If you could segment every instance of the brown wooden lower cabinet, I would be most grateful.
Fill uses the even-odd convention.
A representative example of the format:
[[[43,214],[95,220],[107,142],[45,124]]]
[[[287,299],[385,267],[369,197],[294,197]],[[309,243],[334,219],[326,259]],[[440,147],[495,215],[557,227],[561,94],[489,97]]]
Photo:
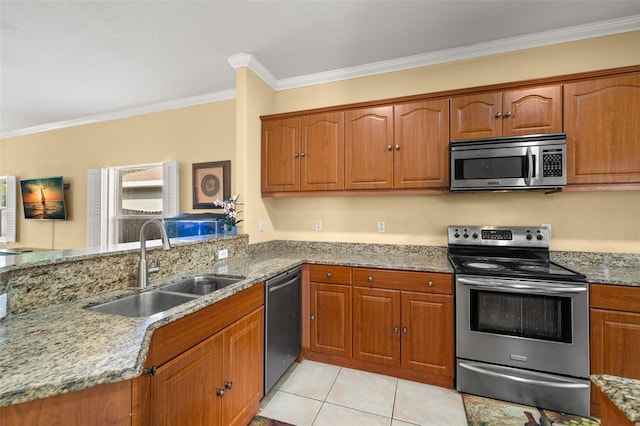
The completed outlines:
[[[596,388],[596,395],[599,401],[600,411],[599,415],[602,426],[633,426],[632,421],[608,398],[601,390]]]
[[[131,381],[127,380],[63,394],[0,408],[0,424],[4,426],[58,425],[73,426],[84,426],[88,425],[97,426],[120,426],[131,425]]]
[[[311,319],[307,328],[303,327],[303,335],[310,335],[310,346],[303,351],[302,358],[310,359],[452,388],[454,384],[454,329],[453,282],[451,274],[430,273],[363,268],[352,268],[353,286],[349,284],[351,275],[342,270],[340,284],[307,282],[309,292],[302,305],[308,305]],[[309,276],[321,281],[338,275],[334,271],[328,276],[327,265],[309,265]]]
[[[353,327],[354,331],[353,358],[361,360],[434,374],[453,377],[454,360],[453,347],[453,300],[452,296],[374,288],[354,287],[353,312]]]
[[[604,374],[635,379],[640,379],[640,363],[637,356],[640,351],[640,288],[614,285],[592,285],[590,287],[590,336],[591,374]],[[591,397],[591,414],[599,417],[600,411],[598,390],[596,386],[592,386]]]
[[[347,357],[351,357],[352,351],[351,294],[351,286],[317,283],[311,283],[309,287],[310,309],[310,347],[312,351]]]

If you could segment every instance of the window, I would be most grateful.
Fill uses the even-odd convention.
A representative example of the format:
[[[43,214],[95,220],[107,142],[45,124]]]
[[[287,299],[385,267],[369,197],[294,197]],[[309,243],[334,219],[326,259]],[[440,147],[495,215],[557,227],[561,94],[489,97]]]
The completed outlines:
[[[16,180],[15,176],[0,176],[0,243],[15,242],[16,232]]]
[[[99,246],[104,248],[109,245],[139,241],[140,228],[145,221],[153,218],[160,219],[177,215],[179,210],[178,183],[178,163],[174,161],[153,164],[89,170],[88,183],[87,247]],[[151,228],[150,232],[157,232],[157,235],[149,234],[149,239],[160,238],[160,234],[155,228]]]

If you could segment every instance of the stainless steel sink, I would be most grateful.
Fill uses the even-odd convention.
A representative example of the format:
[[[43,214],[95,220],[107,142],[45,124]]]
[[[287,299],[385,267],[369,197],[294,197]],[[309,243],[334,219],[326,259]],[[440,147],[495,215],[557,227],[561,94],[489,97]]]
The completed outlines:
[[[132,295],[127,297],[88,308],[88,309],[100,312],[130,317],[146,317],[157,314],[184,303],[228,286],[241,280],[244,278],[212,275],[204,275],[182,280],[175,283],[166,285],[155,290]]]
[[[165,291],[200,295],[204,295],[226,287],[241,280],[243,278],[216,276],[218,275],[205,275],[191,278],[185,279],[176,283],[163,286],[159,291]]]
[[[130,317],[147,317],[167,310],[171,308],[195,299],[197,296],[185,294],[167,293],[160,291],[153,291],[151,292],[146,292],[133,295],[120,299],[114,301],[91,307],[88,309],[100,312]]]

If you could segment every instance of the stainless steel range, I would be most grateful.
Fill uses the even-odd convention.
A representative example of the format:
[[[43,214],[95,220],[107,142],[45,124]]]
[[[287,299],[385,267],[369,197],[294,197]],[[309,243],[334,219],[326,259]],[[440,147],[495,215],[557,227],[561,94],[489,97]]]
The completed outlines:
[[[456,333],[457,389],[459,391],[581,415],[589,415],[590,384],[589,379],[589,335],[588,286],[585,276],[549,261],[550,234],[544,227],[449,226],[448,231],[448,257],[455,270],[456,293]]]

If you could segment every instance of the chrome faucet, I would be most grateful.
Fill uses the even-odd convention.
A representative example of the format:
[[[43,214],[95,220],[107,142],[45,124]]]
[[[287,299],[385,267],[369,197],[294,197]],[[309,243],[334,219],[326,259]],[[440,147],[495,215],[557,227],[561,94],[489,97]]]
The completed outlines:
[[[138,286],[141,288],[147,288],[147,274],[159,272],[160,268],[159,265],[159,257],[156,261],[156,266],[147,269],[146,262],[146,229],[152,224],[157,225],[160,230],[163,243],[163,247],[165,251],[170,250],[171,246],[165,228],[159,220],[155,219],[152,219],[145,222],[142,226],[140,232],[140,258],[138,266]]]

